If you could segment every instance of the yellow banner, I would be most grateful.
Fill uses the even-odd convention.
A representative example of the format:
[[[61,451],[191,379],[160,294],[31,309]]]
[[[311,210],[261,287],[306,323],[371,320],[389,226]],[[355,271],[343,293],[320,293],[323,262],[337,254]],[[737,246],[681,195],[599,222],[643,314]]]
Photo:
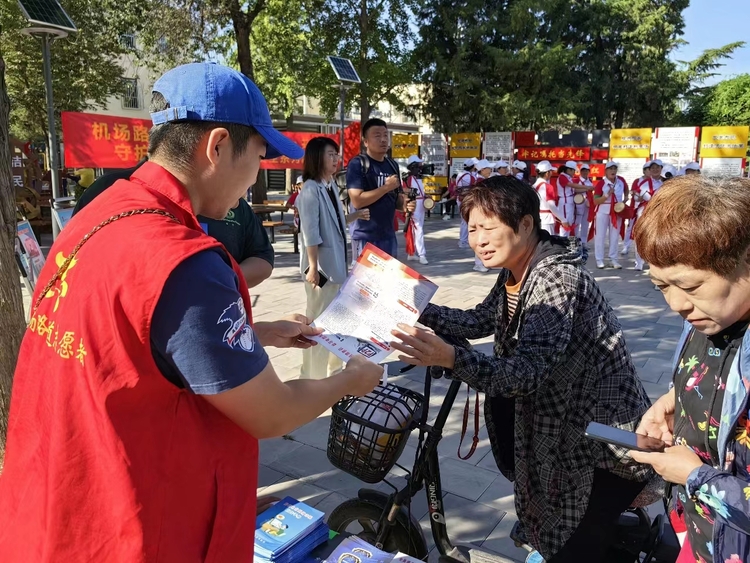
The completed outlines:
[[[392,142],[392,158],[407,158],[413,155],[419,155],[419,135],[415,134],[401,134],[397,133],[393,135]]]
[[[424,176],[423,179],[423,185],[426,193],[430,194],[435,193],[441,193],[441,189],[448,187],[448,178],[444,176]]]
[[[459,158],[480,157],[481,133],[459,133],[451,135],[451,150],[450,154],[451,158]]]
[[[703,127],[701,136],[700,153],[700,158],[744,158],[747,152],[748,138],[750,131],[750,127],[746,126],[715,126],[713,127]]]
[[[651,154],[651,142],[652,128],[639,128],[637,129],[612,129],[610,136],[610,142],[609,155],[611,159],[622,158],[649,158]]]

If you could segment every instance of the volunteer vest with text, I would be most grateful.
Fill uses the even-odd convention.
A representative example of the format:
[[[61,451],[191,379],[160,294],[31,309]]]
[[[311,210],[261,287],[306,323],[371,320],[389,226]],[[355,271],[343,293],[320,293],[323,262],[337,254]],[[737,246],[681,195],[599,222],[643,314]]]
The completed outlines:
[[[155,214],[139,214],[116,220],[92,235],[34,313],[23,340],[14,380],[5,465],[0,481],[0,559],[4,563],[51,563],[68,562],[147,563],[252,562],[258,456],[257,442],[203,399],[166,381],[152,359],[149,330],[152,314],[166,281],[173,269],[191,254],[221,245],[201,231],[183,187],[160,166],[148,162],[128,181],[121,180],[82,211],[65,228],[51,250],[32,303],[77,243],[99,223],[117,214],[139,209],[160,209],[178,220]],[[246,286],[239,286],[250,319],[250,302]]]

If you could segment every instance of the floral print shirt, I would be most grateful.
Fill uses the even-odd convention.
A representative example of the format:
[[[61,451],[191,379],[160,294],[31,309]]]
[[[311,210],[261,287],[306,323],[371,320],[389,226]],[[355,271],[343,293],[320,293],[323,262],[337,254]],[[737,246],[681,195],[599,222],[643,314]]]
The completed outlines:
[[[743,326],[735,325],[710,340],[686,325],[674,360],[677,403],[675,429],[676,442],[687,444],[706,462],[691,472],[684,487],[677,487],[678,506],[684,507],[690,543],[697,563],[750,563],[750,424],[748,420],[750,393],[750,333]]]

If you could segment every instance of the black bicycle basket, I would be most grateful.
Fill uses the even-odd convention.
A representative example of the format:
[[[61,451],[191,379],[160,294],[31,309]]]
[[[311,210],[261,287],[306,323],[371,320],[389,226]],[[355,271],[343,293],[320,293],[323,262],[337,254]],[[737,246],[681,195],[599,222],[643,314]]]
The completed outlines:
[[[402,387],[390,384],[376,387],[374,391],[362,398],[346,397],[333,406],[327,450],[328,459],[336,467],[354,476],[367,483],[376,483],[382,481],[399,458],[408,440],[409,434],[421,417],[424,399],[421,394]]]

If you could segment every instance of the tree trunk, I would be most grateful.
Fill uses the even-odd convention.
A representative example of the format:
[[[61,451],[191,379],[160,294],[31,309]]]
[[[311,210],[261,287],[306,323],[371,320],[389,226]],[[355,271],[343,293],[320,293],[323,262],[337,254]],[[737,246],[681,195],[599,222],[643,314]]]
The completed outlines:
[[[237,48],[237,57],[240,68],[240,72],[252,80],[254,80],[252,57],[250,47],[250,37],[251,27],[248,21],[247,15],[242,11],[239,0],[230,0],[229,5],[229,11],[231,16]]]
[[[14,370],[20,345],[25,329],[25,320],[19,273],[15,261],[16,212],[15,205],[15,193],[12,182],[9,124],[10,105],[5,82],[5,65],[0,52],[0,471],[5,448],[8,415]]]

